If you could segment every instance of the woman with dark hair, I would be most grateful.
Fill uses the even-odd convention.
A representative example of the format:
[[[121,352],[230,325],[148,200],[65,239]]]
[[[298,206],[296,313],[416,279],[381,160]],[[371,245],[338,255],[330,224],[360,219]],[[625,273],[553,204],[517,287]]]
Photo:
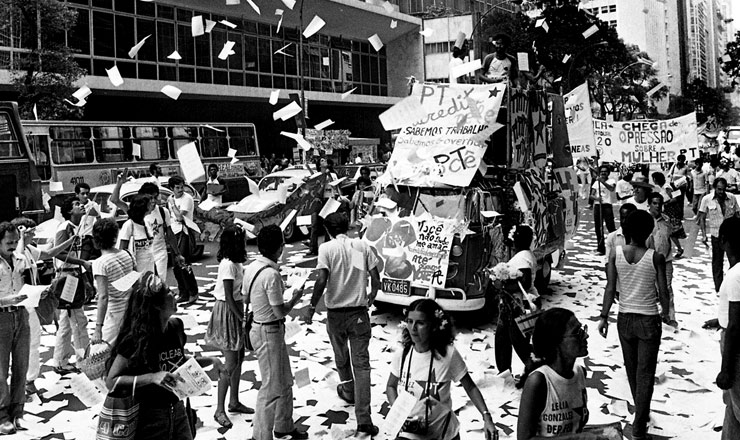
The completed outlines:
[[[183,403],[172,390],[181,378],[172,373],[187,360],[185,345],[187,339],[182,320],[171,316],[178,310],[175,296],[163,282],[150,271],[140,277],[133,289],[117,342],[113,345],[106,384],[109,389],[131,390],[134,386],[139,407],[136,440],[191,440],[192,436]],[[223,365],[218,358],[203,357],[196,359],[201,366],[213,365],[221,377],[225,373]]]
[[[134,260],[129,252],[114,247],[118,237],[119,227],[114,219],[100,219],[93,227],[93,240],[95,247],[101,251],[101,256],[92,262],[93,274],[97,291],[97,322],[92,338],[93,343],[104,341],[112,345],[116,340],[123,320],[131,290],[119,291],[113,283],[134,271]]]
[[[662,172],[654,172],[651,176],[659,192],[663,197],[664,201],[663,208],[663,212],[668,218],[671,228],[671,233],[670,238],[677,250],[674,258],[680,258],[684,251],[680,243],[679,239],[686,239],[687,236],[683,227],[683,217],[684,199],[682,193],[678,191],[674,191],[669,183],[666,183],[666,179]]]
[[[523,386],[526,376],[531,370],[531,348],[528,340],[518,328],[515,319],[526,312],[526,304],[539,296],[534,285],[534,276],[536,272],[536,258],[530,249],[533,238],[533,231],[530,226],[523,224],[512,228],[509,235],[515,254],[507,263],[510,267],[519,271],[522,275],[517,279],[504,285],[501,294],[499,304],[499,317],[495,333],[495,344],[494,348],[497,367],[500,372],[511,370],[512,356],[512,347],[525,365],[525,370],[517,385],[519,387]],[[525,292],[528,297],[524,296]]]
[[[667,286],[665,257],[651,249],[647,248],[646,242],[654,227],[653,217],[646,211],[638,210],[629,215],[627,223],[622,228],[628,245],[616,247],[608,257],[607,270],[607,281],[598,330],[603,337],[607,337],[609,312],[615,298],[617,279],[620,285],[619,311],[617,321],[617,329],[622,349],[626,373],[635,405],[635,416],[633,424],[633,439],[642,440],[648,438],[647,427],[654,384],[654,378],[662,331],[662,322],[668,322],[669,306],[669,298]]]
[[[534,354],[539,358],[538,366],[526,381],[521,398],[517,431],[517,440],[524,440],[545,437],[558,437],[564,439],[596,439],[597,435],[581,432],[588,421],[588,416],[585,371],[583,367],[575,364],[576,358],[588,355],[588,335],[586,326],[581,324],[571,311],[561,308],[553,308],[544,312],[537,320],[532,338]]]
[[[148,196],[137,194],[133,198],[129,205],[128,212],[129,219],[123,223],[120,232],[120,241],[119,248],[123,250],[129,250],[134,258],[136,270],[141,273],[148,272],[155,272],[155,264],[152,249],[153,236],[147,227],[145,222],[145,218],[156,206],[156,200]]]
[[[397,439],[426,439],[449,440],[459,439],[459,423],[453,409],[450,390],[453,381],[461,384],[475,406],[482,415],[486,440],[498,439],[498,434],[483,397],[468,372],[465,362],[454,346],[454,333],[450,316],[433,300],[429,299],[420,299],[411,303],[406,314],[405,327],[402,334],[403,349],[396,352],[391,365],[391,373],[388,380],[386,392],[391,406],[398,397],[398,386],[417,397],[418,401],[404,425]],[[422,384],[422,390],[416,384]]]
[[[239,402],[239,385],[244,354],[244,335],[242,331],[244,315],[244,304],[241,292],[244,270],[243,264],[246,260],[246,236],[244,230],[234,224],[225,228],[221,236],[217,257],[219,264],[216,286],[212,294],[215,298],[212,314],[205,336],[205,342],[222,350],[226,361],[226,374],[219,379],[217,407],[213,417],[221,426],[229,428],[233,426],[224,409],[226,393],[230,389],[230,402],[227,410],[232,413],[254,414],[254,410]]]

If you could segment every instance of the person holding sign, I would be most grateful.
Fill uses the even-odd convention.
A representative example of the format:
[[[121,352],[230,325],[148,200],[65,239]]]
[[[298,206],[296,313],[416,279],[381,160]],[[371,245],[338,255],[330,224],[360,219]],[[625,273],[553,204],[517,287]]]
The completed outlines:
[[[108,364],[108,374],[106,381],[107,389],[119,388],[125,390],[136,388],[135,393],[139,407],[136,440],[192,440],[192,435],[183,403],[173,391],[179,382],[183,382],[184,378],[172,373],[188,360],[185,349],[186,337],[182,320],[173,316],[177,310],[177,302],[175,296],[163,282],[150,271],[140,277],[129,299],[118,340],[113,346]],[[202,367],[213,365],[220,377],[226,374],[223,364],[217,357],[202,357],[195,360]]]
[[[3,336],[0,340],[0,435],[14,434],[18,430],[25,430],[22,419],[25,400],[25,387],[29,356],[29,343],[30,334],[27,308],[17,305],[26,299],[26,295],[19,293],[29,274],[29,263],[23,256],[15,253],[19,239],[19,230],[10,222],[1,222],[0,227],[0,330]],[[8,386],[8,373],[10,369],[10,386]]]
[[[454,333],[450,316],[433,299],[420,299],[411,303],[405,317],[405,327],[402,332],[402,341],[403,349],[395,352],[391,365],[391,372],[387,381],[386,392],[390,404],[393,405],[399,397],[399,387],[414,396],[415,404],[396,439],[417,439],[458,440],[460,424],[454,412],[451,397],[451,386],[453,381],[461,384],[472,402],[482,416],[486,440],[498,440],[498,433],[484,399],[480,391],[468,372],[465,362],[454,346]],[[392,437],[395,433],[387,433]]]
[[[517,429],[517,440],[529,440],[534,438],[555,437],[571,439],[596,440],[601,438],[594,434],[582,432],[588,420],[585,368],[575,364],[576,358],[588,355],[588,335],[586,326],[581,324],[571,311],[561,308],[553,308],[544,312],[537,320],[533,335],[533,351],[540,360],[535,370],[527,380],[522,393]]]
[[[376,436],[380,430],[372,422],[370,404],[370,379],[369,344],[371,337],[371,325],[368,308],[374,300],[380,285],[380,279],[377,267],[377,259],[368,244],[359,239],[350,239],[347,235],[349,220],[345,214],[336,212],[327,216],[324,222],[327,234],[333,239],[320,245],[317,266],[318,276],[305,322],[310,324],[317,305],[325,290],[327,294],[325,300],[328,313],[327,330],[334,353],[336,366],[341,383],[336,387],[339,397],[355,406],[357,421],[357,432]],[[371,282],[371,293],[367,293],[368,275]]]
[[[207,201],[212,203],[217,207],[221,206],[224,194],[228,192],[227,188],[218,178],[218,171],[219,173],[218,165],[214,164],[210,164],[208,167],[208,179],[201,195],[201,199],[207,199]]]
[[[92,339],[93,344],[103,341],[113,345],[117,339],[132,289],[118,289],[114,283],[134,271],[135,263],[131,254],[126,250],[116,249],[115,244],[118,238],[119,228],[114,219],[104,219],[97,222],[93,228],[93,238],[95,246],[101,251],[101,256],[93,262],[93,273],[98,294],[97,303],[97,320]]]

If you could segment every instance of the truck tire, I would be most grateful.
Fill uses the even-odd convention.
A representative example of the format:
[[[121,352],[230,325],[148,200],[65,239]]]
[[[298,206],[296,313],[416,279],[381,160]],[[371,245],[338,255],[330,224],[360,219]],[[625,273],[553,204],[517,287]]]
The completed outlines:
[[[286,243],[290,241],[297,235],[296,232],[296,227],[295,222],[292,222],[285,228],[284,233],[284,239]]]
[[[548,290],[548,286],[550,282],[552,270],[552,257],[548,254],[543,261],[542,266],[537,272],[535,277],[534,284],[540,294],[546,293]]]

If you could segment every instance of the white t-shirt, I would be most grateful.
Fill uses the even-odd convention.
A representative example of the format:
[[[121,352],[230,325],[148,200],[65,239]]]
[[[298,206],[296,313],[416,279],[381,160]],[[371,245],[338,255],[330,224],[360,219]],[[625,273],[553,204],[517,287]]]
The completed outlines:
[[[600,199],[605,204],[616,204],[617,200],[615,191],[611,191],[606,188],[606,186],[598,180],[592,184],[592,190],[596,190],[597,200],[594,200],[594,203],[598,204]],[[606,183],[610,186],[615,186],[616,182],[612,179],[607,179]]]
[[[617,195],[620,199],[624,199],[626,197],[630,197],[633,193],[633,188],[630,182],[621,179],[617,181],[615,190]]]
[[[719,292],[718,320],[721,327],[727,328],[729,321],[729,302],[740,302],[740,264],[736,264],[725,273]]]
[[[129,244],[128,248],[134,258],[137,272],[143,273],[147,271],[155,272],[154,257],[152,251],[152,236],[150,232],[145,226],[136,223],[129,218],[122,226],[119,235],[119,241],[128,240]]]
[[[523,250],[514,255],[508,262],[509,266],[517,270],[527,269],[531,270],[532,282],[528,289],[526,285],[522,287],[530,294],[537,296],[538,292],[534,284],[534,280],[537,270],[537,261],[532,251],[528,250]]]
[[[219,264],[216,285],[212,293],[216,300],[226,301],[225,292],[223,284],[224,280],[233,280],[233,296],[235,300],[239,301],[243,299],[242,292],[242,285],[244,272],[244,268],[241,264],[232,262],[229,258],[223,258]]]
[[[512,63],[508,56],[503,59],[498,59],[493,55],[488,69],[486,73],[486,77],[490,79],[502,79],[509,78]]]
[[[636,202],[634,196],[625,201],[624,204],[629,203],[633,204],[636,208],[640,210],[647,211],[649,210],[648,199],[641,203]]]
[[[144,220],[147,228],[152,237],[151,251],[155,256],[155,260],[159,256],[166,255],[167,251],[166,234],[166,229],[167,225],[171,224],[171,217],[168,209],[157,206],[152,212],[146,215]],[[162,218],[162,213],[164,213],[164,218]]]
[[[425,422],[425,407],[428,401],[430,407],[428,419],[429,425],[427,436],[419,436],[404,432],[403,437],[414,439],[428,439],[450,440],[459,433],[459,423],[453,411],[450,389],[452,381],[458,383],[468,372],[465,362],[454,346],[449,345],[445,357],[436,356],[432,361],[432,350],[422,353],[416,352],[412,346],[406,355],[402,366],[401,361],[404,354],[402,349],[397,350],[394,354],[391,366],[391,374],[399,378],[398,385],[398,391],[405,390],[419,399],[409,417]],[[441,436],[445,422],[449,416],[449,422],[444,437]]]
[[[194,198],[187,193],[183,193],[183,195],[179,198],[174,199],[176,207],[181,211],[186,211],[184,217],[191,221],[193,220],[194,206]],[[173,215],[171,226],[174,234],[181,233],[185,225],[181,222]]]
[[[358,239],[352,239],[343,233],[333,239],[320,245],[318,251],[317,269],[329,269],[329,277],[326,288],[325,301],[327,308],[357,307],[368,305],[367,288],[369,271],[377,266],[377,259],[366,243]]]

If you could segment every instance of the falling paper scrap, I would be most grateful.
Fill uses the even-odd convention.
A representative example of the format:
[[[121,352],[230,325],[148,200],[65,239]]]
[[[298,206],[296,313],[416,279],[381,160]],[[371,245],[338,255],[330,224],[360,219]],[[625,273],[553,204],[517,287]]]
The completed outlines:
[[[234,24],[226,20],[222,20],[218,23],[220,23],[233,29],[237,27],[236,24]]]
[[[342,92],[341,99],[343,100],[345,99],[357,89],[357,87],[355,87],[350,90],[343,93]]]
[[[394,6],[391,2],[387,1],[384,1],[382,5],[383,8],[389,13],[393,13],[395,10]]]
[[[160,91],[169,97],[174,100],[177,100],[181,94],[181,90],[171,85],[165,85]]]
[[[571,57],[571,55],[567,54],[563,57],[562,62],[563,63],[567,63],[568,61]]]
[[[284,121],[296,115],[302,111],[302,108],[294,101],[290,101],[292,102],[281,109],[273,113],[273,119],[275,120],[280,119]]]
[[[202,16],[198,15],[191,18],[191,33],[192,37],[195,37],[203,35],[205,33],[203,20]]]
[[[428,38],[432,36],[434,32],[434,29],[430,28],[428,28],[421,31],[419,33],[426,38]]]
[[[227,153],[227,157],[235,158],[234,157],[236,156],[237,150],[230,147]]]
[[[392,29],[396,29],[397,27],[397,20],[391,20],[390,27]]]
[[[586,40],[587,39],[594,34],[599,30],[598,26],[596,26],[595,24],[593,25],[585,31],[583,32],[583,36]]]
[[[259,7],[251,0],[247,0],[248,4],[256,11],[258,15],[261,15],[261,11]]]
[[[141,145],[137,143],[132,143],[132,153],[131,153],[133,157],[141,157]]]
[[[106,69],[106,71],[111,82],[115,87],[122,85],[124,81],[116,65],[115,65],[110,69]]]
[[[128,55],[130,58],[134,58],[138,53],[142,46],[143,46],[145,42],[151,35],[148,35],[145,37],[129,50]]]
[[[541,27],[546,31],[544,32],[549,32],[549,26],[547,23],[545,18],[543,18],[536,21],[536,27]]]
[[[280,90],[272,90],[270,95],[269,102],[272,106],[273,105],[277,104],[279,97]]]
[[[283,3],[291,10],[293,10],[294,6],[295,6],[296,0],[282,0]]]
[[[218,58],[222,60],[226,60],[232,51],[233,46],[234,48],[235,42],[233,41],[227,41],[224,45],[218,56]]]
[[[281,16],[278,23],[276,32],[277,30],[278,34],[280,30],[282,24],[284,11],[282,11],[284,10],[279,8],[275,10],[275,15]]]
[[[298,144],[304,151],[309,151],[312,147],[312,145],[301,135],[297,133],[291,133],[283,131],[280,134],[287,137],[294,139]]]
[[[317,130],[322,130],[326,128],[334,123],[334,121],[330,119],[328,119],[317,125],[314,128]]]
[[[383,46],[383,43],[380,38],[377,34],[374,34],[368,38],[368,40],[376,51],[377,52],[379,52]]]
[[[205,21],[205,31],[206,33],[210,33],[217,23],[217,22],[207,19]]]
[[[171,54],[167,56],[168,59],[179,60],[183,59],[182,58],[179,53],[176,50],[171,53]]]
[[[324,20],[317,15],[315,15],[309,24],[303,32],[304,38],[309,38],[321,30],[324,26],[326,24]]]
[[[71,95],[79,100],[85,100],[92,92],[90,88],[86,85],[85,84]]]

